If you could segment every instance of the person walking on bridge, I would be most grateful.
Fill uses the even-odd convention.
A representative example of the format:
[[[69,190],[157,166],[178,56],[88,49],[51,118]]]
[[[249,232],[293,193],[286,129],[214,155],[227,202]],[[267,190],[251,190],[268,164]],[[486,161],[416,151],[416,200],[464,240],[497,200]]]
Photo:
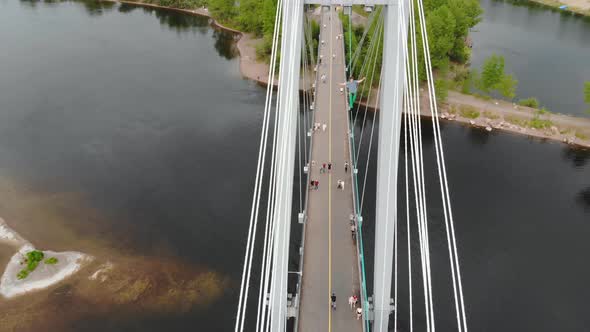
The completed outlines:
[[[358,87],[358,84],[362,82],[367,78],[365,77],[361,78],[363,79],[358,80],[354,80],[354,76],[351,76],[348,82],[340,83],[340,85],[344,85],[347,89],[349,94],[349,109],[352,109],[354,103],[356,99]]]
[[[331,298],[331,305],[333,310],[336,310],[336,297],[335,293],[332,293]]]

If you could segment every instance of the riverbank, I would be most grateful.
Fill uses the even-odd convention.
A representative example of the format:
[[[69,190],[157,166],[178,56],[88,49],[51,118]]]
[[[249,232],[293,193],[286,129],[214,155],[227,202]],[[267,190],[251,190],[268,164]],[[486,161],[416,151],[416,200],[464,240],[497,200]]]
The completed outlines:
[[[440,117],[442,121],[456,122],[469,126],[480,128],[489,132],[495,130],[562,142],[580,148],[590,148],[590,119],[569,116],[558,114],[544,114],[539,118],[537,110],[512,104],[501,100],[483,100],[472,96],[450,91],[448,99],[440,108]],[[213,26],[235,33],[239,36],[236,43],[239,53],[240,71],[243,76],[263,86],[268,85],[268,64],[257,60],[255,47],[263,41],[251,34],[242,32],[219,23],[212,17],[206,8],[190,9],[182,9],[167,7],[140,2],[128,1],[113,1],[123,3],[172,10],[194,15],[206,16],[210,19]],[[530,123],[534,118],[547,120],[541,124],[544,128],[536,128],[537,122]],[[431,117],[430,111],[424,108],[421,116]],[[374,105],[374,101],[370,100],[368,105]],[[367,106],[362,100],[361,105]]]
[[[590,16],[590,0],[562,0],[558,1],[554,0],[529,0],[532,2],[540,4],[557,9],[577,14],[586,16]],[[562,9],[563,6],[567,6],[566,7]]]

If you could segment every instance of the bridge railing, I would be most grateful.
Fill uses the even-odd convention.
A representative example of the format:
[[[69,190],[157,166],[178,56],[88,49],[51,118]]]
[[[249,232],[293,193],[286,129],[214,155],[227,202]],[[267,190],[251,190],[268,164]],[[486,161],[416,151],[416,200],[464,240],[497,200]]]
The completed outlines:
[[[300,311],[301,296],[305,250],[306,225],[307,221],[307,213],[310,189],[311,169],[313,138],[313,133],[312,133],[309,140],[308,162],[306,166],[307,167],[304,206],[302,213],[303,220],[301,237],[300,256],[296,289],[296,300],[297,309],[296,307],[297,314],[294,318],[294,332],[298,332],[298,326]],[[305,130],[306,140],[312,124],[315,123],[316,106],[315,104],[318,84],[319,76],[318,78],[319,68],[315,72],[315,76],[312,90],[313,92],[312,100],[313,110],[310,111],[312,118],[308,123],[308,127]],[[319,57],[321,45],[319,42],[317,52]],[[304,80],[303,85],[304,94],[306,92],[306,83]],[[321,41],[321,36],[323,29],[320,29],[320,39]],[[305,113],[307,110],[303,109]]]
[[[366,287],[366,280],[363,237],[362,230],[362,221],[359,198],[358,185],[358,173],[354,135],[354,123],[352,120],[352,109],[353,105],[349,105],[349,101],[347,93],[345,93],[345,103],[349,116],[347,116],[347,121],[349,132],[349,158],[351,162],[351,182],[353,198],[354,223],[356,227],[356,244],[359,278],[361,306],[363,311],[362,317],[363,323],[363,332],[370,332],[369,302]],[[342,42],[342,47],[344,54],[344,61],[346,61],[346,51],[344,38],[343,34]],[[347,78],[346,65],[343,68],[345,78]]]

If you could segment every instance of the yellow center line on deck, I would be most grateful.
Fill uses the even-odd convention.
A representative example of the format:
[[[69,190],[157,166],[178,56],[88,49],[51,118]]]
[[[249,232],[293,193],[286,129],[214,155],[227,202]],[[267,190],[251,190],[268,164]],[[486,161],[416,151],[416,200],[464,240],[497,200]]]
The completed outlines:
[[[332,74],[333,58],[332,56],[333,52],[333,24],[331,19],[332,15],[332,6],[329,7],[330,13],[329,19],[330,27],[330,34],[329,38],[330,47],[330,51],[328,55],[329,61],[329,95],[329,116],[328,120],[329,150],[328,162],[332,163],[332,126],[331,122],[332,118],[332,82],[333,78]],[[328,286],[330,303],[328,332],[331,332],[332,309],[331,306],[332,280],[332,226],[332,199],[331,195],[332,189],[332,173],[329,171],[328,192],[328,216],[329,240],[328,238],[329,246],[329,288]]]

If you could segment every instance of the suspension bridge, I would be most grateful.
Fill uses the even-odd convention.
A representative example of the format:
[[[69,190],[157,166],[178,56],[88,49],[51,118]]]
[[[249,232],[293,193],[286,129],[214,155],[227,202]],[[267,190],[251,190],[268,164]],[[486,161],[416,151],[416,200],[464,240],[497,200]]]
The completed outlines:
[[[468,332],[456,239],[439,123],[422,0],[278,0],[257,168],[234,331],[388,331],[437,330],[433,294],[429,228],[435,222],[428,215],[422,136],[421,112],[431,112],[436,158],[436,166],[443,216],[437,223],[444,226],[448,251],[452,298],[448,299],[456,316],[456,331]],[[374,159],[377,171],[375,213],[374,221],[363,219],[363,208],[370,162]],[[370,13],[355,49],[352,42],[352,5],[363,5]],[[365,223],[375,223],[374,251],[367,247],[362,228]],[[409,297],[400,298],[398,287],[401,272],[406,275]],[[419,244],[419,260],[413,262],[411,250],[414,242]],[[349,94],[358,89],[364,103],[355,103]],[[312,19],[319,23],[319,35],[313,36]],[[348,297],[358,296],[358,302],[349,309]],[[368,271],[372,272],[372,290],[368,295]],[[366,255],[373,255],[373,266],[366,266]],[[368,106],[374,109],[372,121],[367,121]],[[374,138],[377,142],[377,156],[371,156]],[[296,227],[302,238],[295,239],[290,232]],[[397,254],[401,245],[407,251],[407,258]],[[376,115],[379,121],[378,137],[375,137]],[[421,71],[427,76],[424,83],[418,78]],[[348,31],[343,30],[343,20],[348,20]],[[361,73],[360,79],[354,80],[351,73]],[[356,126],[361,127],[361,134],[355,137]],[[419,328],[413,321],[421,319]],[[397,307],[403,303],[403,314]]]

